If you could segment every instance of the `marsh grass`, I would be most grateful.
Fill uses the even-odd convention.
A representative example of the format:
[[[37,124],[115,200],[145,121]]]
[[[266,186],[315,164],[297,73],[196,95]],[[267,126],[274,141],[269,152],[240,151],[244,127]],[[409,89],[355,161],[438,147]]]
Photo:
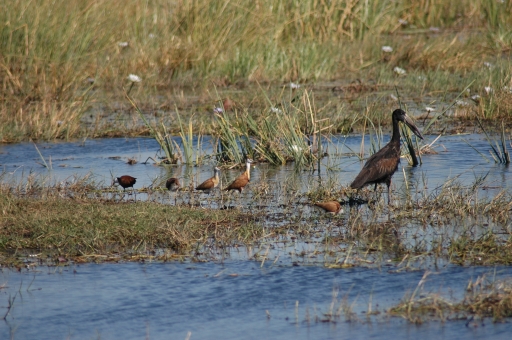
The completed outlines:
[[[44,198],[32,195],[21,197],[4,192],[0,204],[3,210],[0,244],[4,252],[16,252],[22,249],[73,258],[93,258],[97,255],[120,255],[119,259],[124,258],[129,259],[131,255],[147,255],[160,249],[166,249],[168,253],[176,255],[193,255],[195,249],[230,245],[249,241],[262,235],[263,229],[255,228],[253,216],[235,210],[227,215],[225,211],[200,209],[184,206],[171,206],[147,202],[127,203],[114,200],[107,200],[90,198],[89,188],[84,187],[69,197],[62,192],[69,192],[69,188],[44,190]],[[31,216],[21,220],[20,216]]]
[[[357,92],[365,88],[376,89],[398,85],[422,96],[438,95],[443,98],[461,89],[473,79],[478,93],[485,86],[490,86],[496,91],[492,104],[478,107],[488,120],[498,116],[506,118],[510,115],[510,99],[501,88],[510,85],[510,61],[499,57],[509,52],[511,40],[511,2],[477,1],[465,0],[448,7],[442,0],[413,2],[409,0],[394,2],[379,0],[370,2],[359,0],[348,2],[340,0],[328,2],[305,1],[276,4],[267,0],[237,4],[227,1],[165,1],[116,3],[72,0],[57,6],[49,2],[41,2],[35,7],[30,0],[22,0],[13,4],[0,13],[0,21],[6,23],[0,31],[0,73],[3,79],[0,112],[1,121],[0,140],[7,142],[29,139],[73,138],[90,133],[80,121],[84,114],[104,110],[114,110],[124,99],[124,88],[130,87],[130,94],[142,103],[143,109],[168,106],[170,98],[179,102],[180,89],[199,89],[200,97],[213,83],[219,88],[234,86],[244,87],[248,83],[324,82],[339,79],[349,83],[359,78],[362,87],[344,86],[348,112],[357,112],[369,93]],[[135,86],[126,79],[131,73],[141,76],[142,81]],[[406,69],[408,74],[398,78],[392,71],[395,65]],[[393,52],[385,55],[380,49],[383,44],[393,46]],[[94,131],[99,136],[113,134],[106,129]],[[178,89],[175,96],[166,95],[170,89]],[[486,61],[493,67],[481,67]]]
[[[491,147],[492,152],[490,153],[496,163],[499,163],[508,165],[510,162],[510,155],[507,148],[507,145],[510,141],[507,143],[505,135],[505,128],[503,120],[501,126],[501,134],[499,142],[497,140],[493,140],[489,135],[483,125],[481,121],[477,119],[479,125],[485,135],[490,147]]]
[[[331,127],[329,123],[329,118],[316,119],[316,110],[313,106],[311,99],[312,94],[308,91],[293,91],[290,101],[284,101],[283,97],[276,99],[282,103],[279,108],[275,106],[267,107],[259,117],[255,118],[246,111],[230,114],[225,111],[216,113],[216,135],[218,139],[216,158],[218,162],[229,163],[241,163],[248,157],[269,163],[273,165],[283,165],[288,162],[293,161],[297,169],[315,166],[315,161],[323,157],[322,148],[322,133]],[[264,94],[270,105],[274,105],[266,93]]]
[[[227,202],[225,197],[214,194],[205,200],[194,196],[190,188],[182,188],[170,206],[168,192],[154,188],[141,189],[138,193],[147,195],[148,201],[121,199],[108,184],[95,182],[93,177],[72,178],[56,183],[48,176],[37,176],[28,173],[21,181],[12,184],[2,182],[0,200],[0,252],[4,262],[15,261],[17,252],[36,251],[73,258],[94,259],[96,255],[129,259],[132,253],[140,257],[149,254],[157,259],[165,259],[165,255],[193,257],[200,252],[203,260],[214,260],[216,249],[228,256],[231,248],[239,246],[249,247],[264,255],[265,249],[284,246],[287,254],[282,260],[290,259],[306,264],[320,264],[332,268],[359,266],[379,267],[391,261],[398,271],[419,268],[439,259],[461,265],[491,265],[512,263],[509,224],[511,220],[512,199],[507,191],[501,191],[491,196],[484,195],[485,177],[479,178],[470,186],[461,186],[455,178],[428,194],[422,191],[397,199],[397,205],[388,206],[383,199],[371,199],[368,205],[344,205],[344,212],[334,217],[313,210],[312,204],[317,201],[339,199],[350,194],[348,188],[339,189],[339,183],[328,179],[311,182],[309,192],[303,193],[298,189],[299,183],[291,177],[273,187],[251,183],[251,188],[243,196]],[[272,249],[265,261],[274,261],[276,255]],[[373,191],[368,191],[368,197],[375,197]]]
[[[437,293],[424,293],[423,288],[426,279],[432,273],[426,272],[416,288],[412,293],[407,294],[399,304],[389,309],[388,313],[393,316],[399,316],[413,323],[419,324],[430,321],[468,320],[466,325],[470,325],[473,320],[480,319],[489,318],[494,322],[501,322],[512,316],[512,283],[508,280],[490,280],[485,276],[481,276],[468,283],[464,297],[459,301],[452,299],[448,299]]]
[[[126,97],[130,103],[139,115],[143,121],[145,125],[150,131],[152,136],[157,142],[160,146],[161,150],[163,150],[165,157],[163,163],[171,164],[175,164],[182,159],[181,154],[181,149],[173,139],[166,126],[162,123],[158,125],[152,124],[150,123],[134,100],[130,97],[128,93],[125,93]],[[190,152],[189,144],[185,140],[184,145],[185,152]],[[187,156],[192,157],[191,153],[186,155]],[[182,130],[182,135],[184,136],[183,128]],[[155,160],[154,160],[156,163],[161,163]],[[180,122],[180,128],[181,126],[181,120]],[[187,162],[189,159],[187,157]]]

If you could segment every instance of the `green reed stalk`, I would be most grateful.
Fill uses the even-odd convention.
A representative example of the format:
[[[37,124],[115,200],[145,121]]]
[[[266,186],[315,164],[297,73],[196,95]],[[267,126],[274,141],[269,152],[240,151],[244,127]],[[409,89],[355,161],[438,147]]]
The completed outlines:
[[[177,107],[176,109],[177,115],[180,127],[180,136],[182,141],[184,157],[185,159],[185,164],[193,164],[193,132],[192,119],[189,119],[188,130],[184,129],[180,116]]]

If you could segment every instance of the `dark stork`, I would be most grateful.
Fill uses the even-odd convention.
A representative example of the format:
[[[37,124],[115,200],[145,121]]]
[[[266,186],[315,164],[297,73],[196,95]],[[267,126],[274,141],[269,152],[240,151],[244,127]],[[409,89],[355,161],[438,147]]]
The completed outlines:
[[[375,184],[375,191],[378,183],[384,183],[387,185],[388,197],[388,204],[390,204],[390,192],[391,178],[396,171],[400,160],[400,135],[398,122],[400,121],[406,124],[414,134],[423,139],[422,134],[412,121],[402,109],[396,109],[392,114],[393,131],[391,141],[368,159],[360,172],[349,186],[354,189],[359,189],[369,184]]]

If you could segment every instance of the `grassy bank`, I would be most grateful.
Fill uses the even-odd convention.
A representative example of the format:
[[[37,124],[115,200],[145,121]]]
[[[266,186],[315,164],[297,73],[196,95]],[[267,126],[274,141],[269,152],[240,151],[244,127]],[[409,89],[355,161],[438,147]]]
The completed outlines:
[[[7,194],[2,196],[0,203],[3,212],[0,233],[1,263],[19,265],[17,258],[27,252],[32,253],[39,253],[39,257],[43,259],[47,256],[60,256],[80,262],[110,259],[114,261],[125,260],[137,260],[139,256],[157,255],[160,260],[190,256],[200,259],[201,253],[210,248],[218,250],[227,244],[231,246],[251,242],[261,236],[265,229],[255,226],[254,217],[234,210],[228,214],[223,211],[202,209],[184,206],[174,206],[145,202],[132,203],[116,200],[105,200],[91,199],[75,191],[72,198],[64,198],[54,189],[37,194],[39,197],[21,197]],[[216,255],[210,254],[204,256],[208,259]]]
[[[215,88],[223,95],[234,96],[239,106],[259,112],[269,106],[263,95],[248,91],[246,86],[257,83],[282,85],[290,82],[314,84],[329,81],[338,81],[347,103],[342,112],[347,115],[358,113],[375,91],[398,85],[410,100],[430,98],[441,100],[451,93],[460,91],[474,80],[471,91],[482,96],[481,102],[471,111],[485,118],[508,117],[512,106],[505,86],[511,87],[509,55],[512,38],[512,10],[510,2],[464,0],[451,5],[441,1],[330,1],[288,1],[278,4],[271,1],[234,2],[230,1],[128,1],[121,4],[105,1],[71,1],[59,3],[22,0],[9,5],[0,14],[0,73],[3,79],[0,106],[0,117],[4,123],[0,131],[0,140],[9,142],[27,139],[46,139],[142,133],[139,127],[129,125],[130,119],[104,120],[104,114],[124,115],[130,108],[123,97],[123,88],[129,90],[148,114],[172,110],[177,106],[188,115],[209,113],[218,98]],[[83,117],[93,115],[93,125],[84,125]],[[142,81],[134,83],[127,78],[131,74],[137,74]],[[494,88],[492,97],[484,95],[486,86]],[[406,76],[393,71],[396,66],[406,70]],[[384,45],[393,47],[392,53],[381,50]],[[350,85],[357,80],[360,86]]]
[[[333,218],[313,210],[312,202],[343,198],[351,189],[326,185],[322,191],[312,187],[311,192],[303,194],[286,190],[281,200],[288,204],[276,204],[276,193],[260,194],[257,183],[252,184],[252,197],[236,199],[213,194],[207,198],[193,197],[188,188],[179,193],[178,205],[170,205],[167,192],[159,199],[159,188],[144,190],[152,201],[134,201],[113,193],[110,187],[100,188],[85,179],[68,185],[39,185],[33,181],[14,186],[2,185],[0,199],[0,263],[19,265],[27,254],[39,254],[40,258],[55,259],[59,256],[80,262],[108,258],[112,260],[137,260],[141,256],[150,256],[162,261],[176,256],[208,261],[217,259],[220,254],[228,258],[237,247],[251,250],[248,259],[259,261],[297,261],[306,265],[323,265],[333,268],[360,266],[378,267],[393,264],[396,271],[415,269],[429,263],[450,262],[461,266],[512,264],[512,240],[509,229],[511,201],[510,194],[502,191],[491,197],[478,197],[481,190],[477,184],[467,187],[449,183],[428,195],[421,193],[402,196],[395,206],[388,207],[383,200],[375,201],[373,190],[363,190],[360,194],[371,201],[368,205],[357,207],[344,206],[345,212]]]

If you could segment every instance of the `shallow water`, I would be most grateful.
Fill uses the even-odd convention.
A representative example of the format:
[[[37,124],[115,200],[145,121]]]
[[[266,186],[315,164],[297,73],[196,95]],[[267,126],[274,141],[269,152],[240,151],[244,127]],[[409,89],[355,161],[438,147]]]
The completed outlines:
[[[171,176],[182,178],[185,187],[190,184],[197,184],[212,176],[213,163],[204,163],[194,166],[155,166],[151,159],[147,164],[141,164],[150,158],[157,159],[160,155],[159,146],[153,138],[117,138],[115,139],[98,139],[72,142],[38,143],[38,147],[47,164],[51,164],[52,170],[48,171],[44,166],[40,155],[32,143],[0,145],[0,166],[4,172],[3,182],[19,179],[31,173],[46,176],[58,182],[70,179],[75,175],[82,176],[91,173],[94,179],[106,186],[110,186],[114,177],[127,174],[137,178],[136,188],[149,187],[157,177],[162,181]],[[485,184],[491,188],[509,188],[508,179],[511,173],[508,166],[496,164],[490,155],[490,146],[482,134],[442,136],[434,145],[435,154],[422,155],[422,165],[414,168],[410,167],[404,159],[393,179],[395,191],[399,193],[405,190],[404,179],[406,175],[408,183],[430,191],[442,185],[449,179],[455,179],[466,185],[470,185],[478,178],[487,175]],[[363,163],[351,153],[360,151],[361,136],[340,136],[332,139],[327,148],[330,156],[322,159],[321,174],[325,180],[334,180],[341,185],[348,185],[359,171]],[[273,186],[291,181],[298,190],[306,190],[309,182],[318,180],[308,171],[295,171],[292,163],[281,167],[273,167],[266,164],[256,164],[251,171],[251,184],[257,184],[262,178]],[[240,169],[222,171],[222,179],[226,184],[240,173]],[[202,155],[211,154],[213,141],[206,137],[202,144]],[[126,164],[129,157],[139,162],[134,165]],[[368,135],[365,139],[366,151],[370,143]],[[436,136],[429,136],[426,142],[434,140]],[[390,137],[386,136],[382,143],[386,143]]]
[[[251,338],[345,339],[392,338],[508,338],[512,327],[508,324],[492,324],[490,320],[470,323],[469,327],[462,321],[414,326],[398,318],[388,318],[382,315],[368,318],[364,315],[371,300],[372,310],[383,310],[397,303],[407,291],[413,290],[421,279],[425,270],[435,271],[428,278],[425,290],[450,294],[460,298],[468,281],[484,273],[494,277],[494,267],[461,267],[428,261],[417,271],[396,273],[394,266],[381,265],[346,269],[326,269],[322,257],[303,257],[300,253],[312,254],[316,246],[314,242],[306,244],[296,241],[271,250],[265,263],[251,261],[253,254],[231,252],[224,262],[216,261],[205,263],[135,263],[71,265],[67,267],[38,267],[18,273],[3,269],[0,278],[0,284],[7,284],[0,292],[0,314],[6,310],[9,297],[17,296],[11,313],[0,326],[0,338],[31,339],[35,338],[108,339],[172,338],[184,340],[191,331],[190,339],[224,338],[228,339]],[[212,162],[194,166],[157,166],[142,163],[149,157],[158,158],[159,145],[152,139],[144,138],[106,139],[36,144],[48,164],[51,160],[52,171],[41,166],[42,160],[32,142],[0,146],[0,165],[4,172],[2,180],[5,184],[26,181],[29,175],[39,175],[51,184],[90,174],[101,186],[109,187],[113,176],[128,174],[137,178],[136,189],[160,186],[170,176],[179,177],[186,184],[197,184],[212,176]],[[511,172],[507,166],[495,164],[489,153],[489,144],[482,135],[442,136],[433,147],[437,153],[422,155],[422,166],[411,168],[404,159],[393,179],[393,197],[398,200],[407,194],[426,195],[434,192],[449,179],[468,186],[486,175],[482,195],[493,195],[504,188],[509,189]],[[363,165],[352,153],[359,151],[361,136],[340,136],[333,139],[328,149],[330,156],[323,159],[320,172],[295,171],[292,163],[279,168],[257,163],[253,170],[249,188],[237,202],[248,210],[260,205],[267,214],[279,213],[277,207],[300,203],[298,211],[309,210],[307,199],[291,200],[298,193],[304,193],[326,183],[347,186]],[[347,323],[343,315],[337,322],[321,322],[331,303],[335,290],[339,290],[335,309],[346,295],[358,318]],[[178,203],[195,200],[215,208],[220,206],[217,192],[211,200],[184,192],[178,195]],[[166,192],[141,193],[137,194],[137,200],[149,199],[174,204]],[[240,169],[222,171],[222,183],[226,184],[240,173]],[[497,277],[511,278],[512,267],[497,267]],[[418,232],[413,237],[404,232],[403,242],[417,243]],[[211,153],[211,140],[205,138],[203,154]],[[127,158],[137,159],[137,165],[127,165]],[[262,194],[262,183],[268,183],[268,193]],[[119,199],[134,199],[127,195]],[[365,146],[371,145],[367,136]],[[427,136],[432,142],[436,136]]]
[[[389,318],[383,315],[367,317],[369,303],[373,310],[382,311],[399,302],[405,292],[414,290],[423,275],[423,271],[390,274],[385,267],[380,270],[361,268],[332,270],[316,266],[285,266],[243,261],[228,261],[223,263],[154,263],[90,264],[60,268],[40,268],[36,271],[24,271],[20,274],[3,269],[0,279],[7,287],[1,290],[3,308],[8,297],[16,295],[14,306],[6,320],[0,323],[0,338],[29,339],[47,338],[96,339],[185,339],[190,331],[190,339],[288,339],[292,337],[299,339],[439,338],[444,339],[491,337],[495,339],[509,339],[512,324],[506,323],[493,324],[490,320],[469,322],[468,327],[465,320],[442,323],[437,322],[416,326],[398,318]],[[469,280],[486,273],[493,278],[510,277],[511,269],[507,267],[489,268],[469,268],[450,266],[429,275],[423,292],[443,292],[447,296],[450,290],[458,298]],[[338,295],[333,309],[338,309],[342,299],[346,298],[355,314],[348,322],[344,316],[332,322],[321,322],[328,311],[335,291]]]

